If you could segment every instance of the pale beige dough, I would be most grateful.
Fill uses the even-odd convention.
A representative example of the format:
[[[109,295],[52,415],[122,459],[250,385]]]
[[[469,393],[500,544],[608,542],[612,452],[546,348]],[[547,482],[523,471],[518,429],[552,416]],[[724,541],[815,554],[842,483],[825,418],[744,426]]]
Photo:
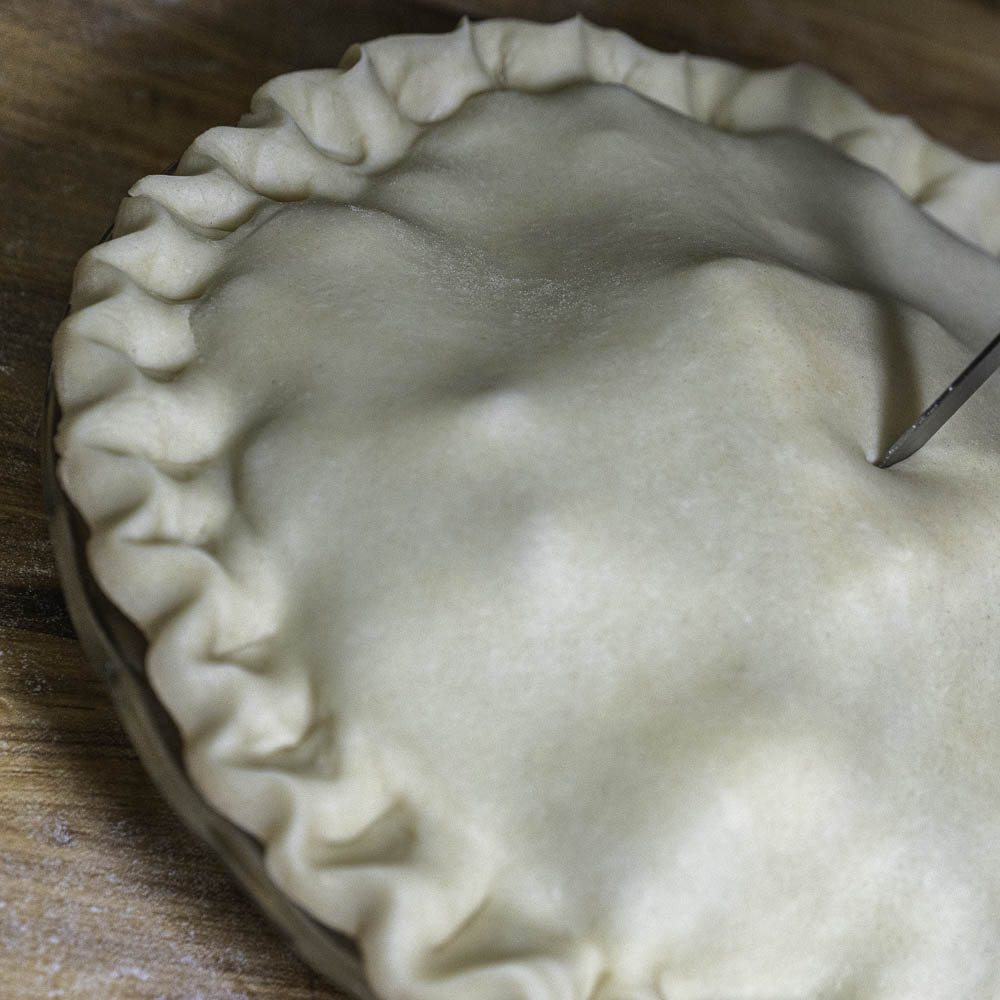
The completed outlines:
[[[1000,387],[988,385],[931,446],[891,473],[870,462],[994,331],[1000,311],[1000,266],[991,254],[940,227],[883,177],[804,135],[731,136],[618,85],[568,80],[573,86],[470,92],[435,123],[386,127],[401,152],[291,197],[274,193],[282,179],[246,182],[268,200],[232,203],[237,223],[194,230],[206,270],[195,296],[179,292],[181,361],[143,385],[144,371],[88,362],[113,389],[71,411],[62,433],[64,483],[97,524],[93,553],[102,584],[149,632],[151,677],[186,738],[192,774],[214,803],[265,842],[277,883],[321,919],[360,938],[375,986],[389,998],[669,1000],[901,1000],[990,999],[1000,987],[1000,745],[996,722]],[[479,27],[479,54],[507,39],[509,66],[546,31],[553,52],[567,28]],[[134,538],[155,558],[174,601],[133,591]],[[122,428],[123,416],[148,410],[175,422],[158,444]],[[71,321],[58,349],[67,401],[88,393],[69,365],[79,333]],[[112,498],[95,483],[116,461],[132,462]],[[158,282],[156,257],[137,268],[139,286]],[[230,172],[263,170],[245,156]],[[423,99],[400,84],[399,104]]]

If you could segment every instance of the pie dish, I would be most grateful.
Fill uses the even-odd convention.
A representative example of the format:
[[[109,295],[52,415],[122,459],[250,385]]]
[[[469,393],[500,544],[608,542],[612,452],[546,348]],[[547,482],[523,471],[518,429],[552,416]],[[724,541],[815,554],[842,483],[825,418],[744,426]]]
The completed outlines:
[[[112,238],[84,257],[54,350],[60,483],[87,526],[89,565],[102,591],[143,633],[148,682],[178,730],[188,776],[210,804],[260,844],[272,882],[319,922],[358,941],[374,993],[389,1000],[663,1000],[994,997],[1000,989],[1000,738],[996,737],[998,556],[1000,388],[987,385],[940,441],[889,473],[871,460],[993,333],[1000,311],[1000,171],[962,159],[811,68],[756,73],[708,59],[659,53],[578,19],[549,27],[504,20],[462,25],[449,36],[386,38],[351,51],[341,69],[290,74],[262,87],[243,123],[200,136],[171,175],[142,179],[122,206]]]

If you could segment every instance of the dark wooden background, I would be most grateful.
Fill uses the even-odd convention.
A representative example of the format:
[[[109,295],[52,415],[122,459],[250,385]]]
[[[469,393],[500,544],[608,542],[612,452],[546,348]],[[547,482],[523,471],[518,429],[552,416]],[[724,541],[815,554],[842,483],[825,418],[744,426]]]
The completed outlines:
[[[155,1000],[317,1000],[337,995],[303,967],[235,889],[214,859],[186,833],[157,797],[121,732],[103,690],[82,656],[60,598],[42,506],[36,441],[48,368],[50,337],[65,308],[74,261],[99,239],[132,181],[173,161],[202,129],[238,118],[258,84],[287,69],[335,64],[349,43],[385,33],[450,29],[457,13],[519,15],[548,21],[580,11],[599,23],[622,27],[650,45],[724,56],[756,66],[807,60],[831,70],[885,109],[910,114],[928,131],[974,157],[1000,160],[1000,9],[982,0],[583,0],[579,4],[522,0],[420,3],[352,0],[0,0],[0,747],[0,996],[8,1000]]]

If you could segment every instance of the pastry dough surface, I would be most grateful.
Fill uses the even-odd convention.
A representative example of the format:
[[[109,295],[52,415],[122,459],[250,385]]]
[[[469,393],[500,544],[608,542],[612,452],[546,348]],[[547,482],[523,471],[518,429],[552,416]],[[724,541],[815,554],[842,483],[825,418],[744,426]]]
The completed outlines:
[[[64,408],[62,481],[93,527],[91,554],[101,584],[150,637],[149,676],[184,735],[192,775],[213,803],[264,842],[276,882],[322,920],[360,938],[374,986],[389,999],[578,1000],[913,1000],[990,999],[1000,988],[1000,808],[997,648],[1000,386],[987,385],[934,443],[891,473],[870,462],[992,334],[1000,312],[1000,266],[966,192],[1000,180],[921,139],[921,169],[893,123],[864,108],[873,134],[790,133],[760,94],[780,95],[783,77],[725,89],[732,68],[710,63],[681,103],[655,93],[675,64],[606,74],[640,47],[577,22],[545,29],[497,21],[436,41],[459,71],[421,77],[423,40],[389,40],[344,75],[280,78],[244,129],[204,137],[176,177],[143,181],[115,239],[80,269],[76,307],[55,348]],[[365,142],[323,133],[325,105],[364,72],[379,79],[350,104]],[[271,177],[264,153],[289,114],[310,150]],[[821,94],[819,121],[843,114],[837,84],[812,82]],[[891,181],[870,168],[890,136],[900,168]],[[400,115],[365,111],[373,93],[392,94]],[[587,72],[576,70],[569,32],[587,37]],[[227,192],[197,205],[181,181]],[[500,54],[506,86],[479,81]],[[157,338],[129,331],[156,313]],[[545,76],[567,51],[564,78]]]

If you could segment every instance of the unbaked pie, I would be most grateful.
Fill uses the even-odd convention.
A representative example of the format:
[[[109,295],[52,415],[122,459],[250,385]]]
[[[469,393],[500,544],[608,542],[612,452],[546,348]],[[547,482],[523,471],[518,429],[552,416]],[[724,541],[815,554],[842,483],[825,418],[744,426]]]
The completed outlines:
[[[265,85],[240,127],[212,129],[194,143],[173,175],[142,179],[122,207],[113,238],[85,256],[55,349],[61,483],[90,528],[89,559],[102,589],[146,634],[148,677],[181,732],[190,775],[209,801],[263,844],[272,880],[318,919],[358,940],[374,990],[388,1000],[984,1000],[1000,995],[1000,682],[995,614],[1000,614],[1000,385],[987,385],[931,446],[890,472],[871,460],[994,333],[1000,312],[1000,172],[950,153],[811,68],[754,73],[714,60],[658,53],[578,19],[549,27],[504,20],[463,25],[449,36],[387,38],[351,51],[342,70],[294,73]]]

